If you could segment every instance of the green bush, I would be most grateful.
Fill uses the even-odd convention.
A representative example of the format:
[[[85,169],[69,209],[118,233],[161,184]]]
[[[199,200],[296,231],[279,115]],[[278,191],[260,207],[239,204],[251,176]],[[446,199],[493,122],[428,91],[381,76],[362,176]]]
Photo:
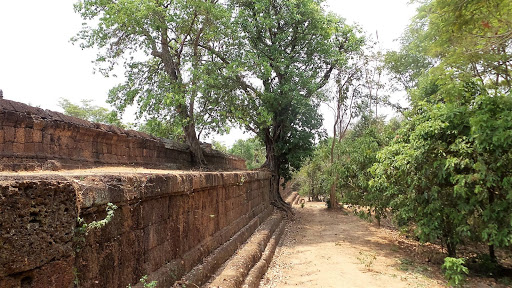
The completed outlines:
[[[462,258],[458,258],[446,257],[444,260],[444,264],[441,266],[444,271],[445,277],[448,281],[449,285],[453,287],[458,287],[462,285],[466,278],[466,276],[469,272],[468,268],[464,266],[465,260]]]

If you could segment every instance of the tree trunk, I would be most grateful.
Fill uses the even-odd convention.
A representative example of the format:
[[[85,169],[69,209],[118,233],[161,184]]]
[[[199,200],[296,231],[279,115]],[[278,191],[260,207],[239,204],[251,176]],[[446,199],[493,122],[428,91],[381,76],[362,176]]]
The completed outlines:
[[[334,172],[332,173],[337,175],[333,175],[333,182],[331,186],[330,197],[330,207],[331,209],[335,209],[339,208],[339,205],[338,200],[336,194],[336,190],[338,179],[338,175]]]
[[[494,245],[489,245],[489,254],[490,258],[493,263],[497,263],[497,259],[495,253]],[[494,190],[492,190],[490,191],[489,192],[488,198],[489,202],[489,207],[492,207],[495,201]]]
[[[489,253],[490,259],[492,263],[497,263],[497,258],[495,254],[495,249],[494,245],[490,245],[488,246],[489,250]]]
[[[333,183],[331,184],[330,195],[330,209],[335,209],[339,208],[338,201],[336,195],[336,191],[338,179],[338,176],[333,168],[334,162],[334,150],[336,145],[337,139],[337,128],[339,121],[340,123],[339,116],[339,108],[337,114],[333,130],[333,137],[331,145],[330,166],[331,164],[332,173],[331,177],[333,177]]]
[[[449,240],[451,239],[447,239],[446,244],[447,248],[448,256],[451,257],[455,258],[456,256],[456,245]]]
[[[192,153],[192,159],[195,165],[195,166],[202,167],[206,165],[207,164],[203,154],[203,151],[200,145],[199,139],[198,139],[195,128],[195,124],[191,121],[187,124],[183,128],[187,143],[189,146]]]
[[[266,157],[266,161],[262,167],[268,168],[272,174],[271,180],[270,201],[273,206],[282,211],[286,212],[288,216],[294,216],[291,205],[285,202],[282,197],[280,193],[280,173],[279,169],[278,160],[275,153],[275,149],[274,142],[270,135],[270,131],[268,129],[265,134]]]

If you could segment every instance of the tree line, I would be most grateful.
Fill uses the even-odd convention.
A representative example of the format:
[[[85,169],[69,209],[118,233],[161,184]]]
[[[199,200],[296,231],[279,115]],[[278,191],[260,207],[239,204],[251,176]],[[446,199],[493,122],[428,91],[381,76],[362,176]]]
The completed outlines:
[[[491,263],[498,263],[495,249],[511,247],[512,241],[512,85],[512,1],[494,1],[432,0],[421,1],[416,15],[400,39],[401,49],[383,54],[379,64],[395,88],[406,91],[409,104],[407,110],[399,107],[397,116],[386,122],[368,103],[354,108],[353,103],[370,95],[368,88],[360,94],[361,83],[355,80],[337,81],[338,93],[335,112],[343,116],[333,137],[322,141],[316,148],[314,154],[295,175],[304,194],[316,198],[325,197],[333,208],[340,202],[364,207],[358,212],[361,216],[378,220],[390,215],[398,226],[410,228],[420,241],[442,243],[450,257],[456,257],[458,248],[465,243],[481,243],[488,246],[487,260]],[[344,73],[345,80],[351,73]]]

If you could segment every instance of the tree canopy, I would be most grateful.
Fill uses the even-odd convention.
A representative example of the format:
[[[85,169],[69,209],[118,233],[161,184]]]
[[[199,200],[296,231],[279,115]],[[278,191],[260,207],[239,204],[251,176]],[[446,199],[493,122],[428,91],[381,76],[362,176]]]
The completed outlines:
[[[234,113],[242,127],[255,133],[265,146],[267,155],[265,164],[274,174],[276,190],[281,176],[289,180],[291,169],[298,168],[311,153],[314,142],[322,123],[322,118],[317,111],[322,97],[320,89],[326,85],[335,69],[346,65],[349,52],[360,50],[363,41],[354,27],[345,24],[344,20],[323,10],[322,1],[308,0],[298,1],[235,1],[231,3],[235,13],[230,40],[220,52],[211,48],[212,53],[228,55],[224,60],[223,75],[231,76],[228,81],[239,84],[231,89],[231,93],[238,95],[237,99],[238,107]],[[286,206],[277,192],[273,202],[279,206]]]
[[[59,106],[64,110],[64,114],[75,117],[83,119],[88,121],[95,122],[123,127],[126,127],[120,120],[116,111],[111,111],[106,108],[97,106],[91,104],[92,100],[82,99],[80,104],[74,104],[69,100],[62,97],[59,101]]]
[[[197,164],[205,164],[197,135],[204,130],[220,132],[225,131],[226,119],[221,100],[215,96],[216,90],[205,89],[208,75],[203,69],[218,60],[201,48],[218,39],[219,22],[229,18],[230,12],[216,1],[151,1],[129,0],[117,1],[83,0],[75,3],[75,11],[87,21],[74,39],[83,48],[97,47],[100,51],[96,60],[100,71],[106,75],[112,74],[117,63],[125,68],[125,82],[110,90],[108,101],[122,111],[129,105],[135,104],[139,107],[138,116],[145,117],[158,127],[157,121],[162,122],[161,126],[169,127],[169,132],[182,134],[190,146]]]

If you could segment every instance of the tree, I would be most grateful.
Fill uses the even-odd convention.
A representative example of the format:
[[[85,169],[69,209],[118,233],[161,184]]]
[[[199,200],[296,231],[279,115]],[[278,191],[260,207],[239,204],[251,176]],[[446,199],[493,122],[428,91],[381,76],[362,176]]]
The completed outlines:
[[[246,165],[248,169],[253,169],[258,168],[264,164],[265,160],[265,147],[258,138],[254,137],[246,140],[239,140],[233,144],[233,145],[228,151],[228,153],[244,158],[246,161]]]
[[[294,173],[294,179],[302,185],[302,195],[308,195],[314,198],[320,196],[329,196],[327,200],[328,207],[332,206],[332,188],[335,183],[336,200],[340,195],[343,203],[356,205],[364,207],[365,211],[359,211],[361,216],[369,217],[374,216],[380,224],[380,218],[385,217],[389,204],[389,199],[383,196],[382,191],[374,189],[369,185],[373,178],[370,169],[377,161],[377,153],[389,144],[394,137],[400,125],[400,120],[392,119],[386,124],[382,118],[376,118],[370,113],[366,113],[347,131],[345,136],[336,144],[334,162],[330,163],[332,144],[333,138],[325,140],[315,147],[314,154],[298,172]]]
[[[344,203],[365,207],[366,212],[360,211],[366,217],[374,216],[380,225],[381,218],[385,217],[389,202],[387,197],[383,197],[382,192],[371,188],[370,183],[373,177],[369,170],[377,161],[377,153],[389,144],[400,124],[399,120],[393,119],[388,123],[385,123],[383,119],[373,117],[372,114],[363,114],[359,120],[336,147],[336,152],[339,157],[335,162],[332,168],[336,176],[337,182],[336,190],[340,192]]]
[[[432,68],[435,61],[425,53],[425,44],[417,42],[417,40],[424,31],[421,26],[419,27],[412,25],[403,33],[400,39],[401,48],[400,51],[388,51],[384,56],[384,67],[389,73],[390,79],[400,87],[394,86],[395,90],[404,90],[408,92],[417,87],[418,82],[424,74]]]
[[[460,176],[456,181],[458,190],[462,193],[467,193],[472,196],[473,203],[478,203],[476,210],[479,224],[475,229],[483,241],[489,244],[489,253],[491,260],[497,262],[494,247],[510,247],[512,243],[512,216],[509,212],[512,208],[512,201],[511,197],[512,185],[512,93],[507,95],[496,95],[492,97],[481,95],[475,99],[470,120],[471,130],[471,137],[474,157],[472,163],[472,172]]]
[[[64,114],[75,117],[83,119],[88,121],[118,126],[119,127],[126,128],[126,125],[123,124],[115,111],[110,111],[106,108],[93,105],[91,105],[92,100],[87,100],[85,99],[81,100],[81,105],[74,104],[67,99],[61,98],[59,101],[59,106],[64,110]]]
[[[379,161],[372,167],[372,173],[375,178],[372,183],[374,190],[383,191],[385,197],[392,199],[390,205],[399,224],[415,223],[416,233],[422,242],[430,242],[441,239],[446,246],[450,257],[455,257],[457,245],[468,235],[469,227],[467,218],[473,211],[472,206],[466,205],[467,201],[455,192],[455,184],[453,180],[463,171],[468,168],[468,164],[462,160],[467,158],[467,139],[469,132],[469,122],[465,114],[468,107],[450,104],[429,105],[425,103],[419,106],[418,111],[412,111],[413,115],[404,125],[391,145],[383,149],[378,156]]]
[[[320,142],[315,148],[313,155],[305,161],[304,165],[299,170],[294,173],[294,179],[300,186],[299,193],[303,196],[307,196],[310,201],[320,201],[322,197],[329,208],[331,204],[329,196],[329,188],[332,182],[331,177],[332,174],[329,170],[329,151],[330,141],[327,139]]]
[[[228,149],[226,145],[225,145],[221,142],[213,139],[211,144],[213,149],[214,149],[221,152],[226,153],[228,152]]]
[[[512,5],[511,1],[495,0],[486,1],[442,0],[430,0],[420,6],[410,29],[416,31],[412,44],[418,47],[423,46],[423,55],[435,59],[439,68],[444,70],[454,69],[463,77],[474,77],[478,79],[493,91],[509,92],[512,87],[512,65],[510,48],[512,43]]]
[[[292,168],[298,168],[311,153],[315,138],[321,126],[321,117],[317,111],[321,100],[319,90],[327,84],[334,69],[347,63],[345,58],[348,53],[360,49],[361,41],[352,27],[345,24],[343,20],[333,15],[326,15],[319,0],[278,1],[261,0],[257,1],[237,0],[231,2],[235,13],[231,24],[230,40],[216,47],[207,47],[212,55],[223,55],[224,67],[219,67],[221,75],[229,77],[217,81],[232,89],[230,93],[236,95],[238,100],[235,112],[231,110],[233,116],[244,128],[255,133],[266,147],[266,160],[265,165],[273,174],[271,200],[274,205],[290,212],[289,205],[284,202],[279,193],[279,183],[281,176],[289,180]]]
[[[331,144],[330,162],[332,166],[340,156],[335,147],[341,143],[353,120],[360,115],[372,116],[378,117],[378,106],[387,103],[386,97],[380,92],[385,86],[381,79],[383,75],[383,56],[381,52],[374,49],[374,43],[365,43],[364,39],[360,38],[360,45],[366,44],[358,51],[352,51],[346,56],[347,62],[343,67],[338,67],[335,69],[336,79],[336,93],[329,99],[332,104],[330,107],[334,113],[333,136]],[[338,208],[338,201],[336,197],[337,193],[338,179],[335,169],[331,169],[333,174],[332,179],[330,197],[331,208]]]
[[[328,106],[334,111],[333,137],[330,146],[330,161],[331,167],[335,162],[335,160],[339,160],[339,154],[336,158],[335,148],[341,141],[345,135],[353,119],[357,116],[361,109],[360,105],[362,98],[360,79],[361,80],[363,76],[363,67],[361,59],[363,51],[355,51],[354,55],[350,55],[347,65],[336,70],[336,91],[330,99],[332,104]],[[335,209],[339,207],[336,190],[338,179],[338,174],[333,174],[331,183],[329,207]],[[335,169],[330,170],[335,173]]]
[[[457,244],[468,238],[489,244],[490,259],[496,261],[494,246],[510,246],[512,237],[510,215],[500,212],[510,209],[509,190],[510,168],[507,163],[511,149],[508,132],[510,113],[511,85],[512,3],[508,1],[462,1],[432,0],[423,2],[413,22],[402,39],[403,48],[400,52],[387,54],[386,65],[407,88],[413,108],[394,142],[379,154],[379,162],[373,166],[374,187],[393,199],[390,204],[402,223],[413,221],[422,240],[430,241],[441,237],[447,245],[449,255],[455,255]]]
[[[152,117],[153,118],[147,118],[142,124],[138,125],[137,129],[142,132],[158,137],[166,139],[171,139],[180,142],[185,142],[184,136],[182,132],[182,128],[178,126],[172,125],[167,121],[162,121],[156,118]]]
[[[129,105],[136,103],[139,109],[138,116],[150,119],[154,125],[159,120],[175,134],[177,130],[183,135],[190,147],[195,162],[199,165],[205,164],[197,130],[209,129],[222,132],[224,130],[226,117],[216,91],[204,88],[209,76],[203,71],[219,59],[208,53],[202,47],[215,40],[218,35],[219,22],[229,18],[230,12],[216,0],[168,1],[114,0],[83,0],[75,4],[75,11],[91,24],[85,23],[81,30],[73,40],[80,43],[81,48],[98,47],[100,51],[96,60],[100,72],[110,75],[117,64],[122,64],[125,69],[125,82],[110,90],[108,101],[116,106],[119,111],[123,111]]]

